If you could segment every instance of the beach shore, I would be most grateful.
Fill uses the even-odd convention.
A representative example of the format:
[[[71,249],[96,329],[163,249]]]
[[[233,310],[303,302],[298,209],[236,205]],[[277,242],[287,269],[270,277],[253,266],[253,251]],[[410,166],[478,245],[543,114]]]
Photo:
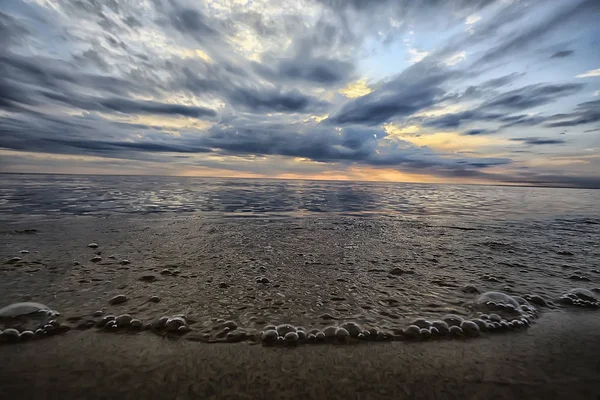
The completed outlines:
[[[247,344],[211,344],[164,340],[147,333],[132,335],[101,334],[93,331],[77,332],[38,341],[1,347],[0,398],[45,399],[335,399],[572,399],[597,399],[600,394],[598,379],[600,346],[600,320],[591,311],[569,312],[547,312],[528,330],[469,340],[410,342],[363,343],[354,345],[325,345],[274,348]]]

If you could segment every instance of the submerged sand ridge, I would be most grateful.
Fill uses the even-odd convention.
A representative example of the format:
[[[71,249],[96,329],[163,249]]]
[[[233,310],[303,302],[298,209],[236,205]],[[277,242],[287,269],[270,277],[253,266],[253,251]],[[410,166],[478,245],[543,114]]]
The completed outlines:
[[[6,302],[39,301],[63,312],[61,318],[47,325],[52,334],[72,329],[99,329],[103,332],[148,331],[166,336],[208,342],[251,340],[275,343],[368,340],[406,340],[477,336],[481,333],[525,329],[551,299],[562,299],[549,307],[580,306],[595,307],[594,267],[588,263],[599,250],[589,245],[598,234],[593,225],[585,226],[586,234],[571,241],[569,253],[552,243],[555,232],[538,232],[532,241],[546,244],[535,252],[506,230],[490,227],[482,234],[411,220],[340,218],[266,219],[262,220],[187,218],[126,219],[66,218],[49,222],[15,223],[2,234],[9,246],[2,249],[6,262],[0,269]],[[564,273],[573,269],[592,277],[580,292],[568,294],[574,283]],[[478,292],[495,292],[500,294],[477,304]],[[452,313],[458,320],[444,321]],[[289,324],[294,330],[279,327]]]

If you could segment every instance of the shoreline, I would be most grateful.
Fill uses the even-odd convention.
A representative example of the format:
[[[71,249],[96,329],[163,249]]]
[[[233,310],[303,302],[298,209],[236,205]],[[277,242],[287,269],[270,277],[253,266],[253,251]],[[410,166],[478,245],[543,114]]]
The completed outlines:
[[[77,332],[22,344],[1,346],[0,359],[4,367],[0,379],[0,397],[38,399],[86,399],[233,398],[295,399],[350,398],[370,399],[383,398],[459,398],[596,399],[600,392],[597,379],[598,362],[595,355],[600,354],[600,344],[597,340],[600,323],[593,311],[545,312],[529,330],[467,340],[416,342],[363,343],[355,345],[324,345],[287,347],[266,347],[244,343],[230,344],[195,343],[184,340],[167,341],[149,334],[127,335],[103,334],[91,331]]]

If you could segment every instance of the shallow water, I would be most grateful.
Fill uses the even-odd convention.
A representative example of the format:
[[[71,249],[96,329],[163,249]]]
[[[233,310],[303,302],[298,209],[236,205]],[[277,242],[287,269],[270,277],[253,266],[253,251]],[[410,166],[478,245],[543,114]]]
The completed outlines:
[[[1,307],[17,301],[37,301],[61,312],[63,320],[76,325],[85,320],[98,320],[95,311],[114,314],[129,313],[145,322],[162,315],[187,314],[193,331],[183,337],[193,340],[222,333],[219,319],[232,320],[249,332],[258,331],[267,323],[289,323],[317,328],[352,321],[391,332],[404,327],[416,317],[435,319],[449,313],[474,316],[465,305],[477,296],[467,286],[482,292],[494,290],[520,296],[536,294],[553,301],[575,287],[599,290],[600,270],[600,191],[503,187],[327,182],[132,177],[2,176],[0,207],[3,223],[0,274]],[[130,299],[121,305],[109,305],[108,299],[123,293]],[[568,312],[571,308],[557,304],[551,309]],[[157,304],[147,301],[152,294],[162,298]],[[86,247],[91,241],[100,244],[96,249]],[[101,261],[90,261],[100,251]],[[269,283],[257,283],[263,276]]]

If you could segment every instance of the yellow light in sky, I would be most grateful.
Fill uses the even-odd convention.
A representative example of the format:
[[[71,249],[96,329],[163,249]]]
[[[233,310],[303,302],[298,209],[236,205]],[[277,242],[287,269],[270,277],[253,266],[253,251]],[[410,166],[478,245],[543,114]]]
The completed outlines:
[[[355,98],[363,96],[368,94],[373,90],[368,87],[366,80],[359,80],[354,82],[350,83],[344,88],[339,90],[339,93],[349,98]]]
[[[397,126],[391,123],[389,123],[383,126],[385,131],[388,135],[401,137],[406,136],[412,136],[421,132],[421,128],[417,125],[413,125],[402,127]]]
[[[444,106],[431,108],[420,112],[414,115],[420,117],[438,117],[443,115],[457,113],[466,110],[468,106],[464,105],[457,104],[448,105]]]
[[[305,120],[305,122],[314,121],[318,123],[328,118],[329,116],[329,114],[324,114],[324,115],[317,116],[319,115],[312,115],[308,118],[310,119]]]
[[[211,62],[213,61],[212,59],[207,53],[200,49],[184,49],[179,52],[175,50],[175,53],[179,53],[182,57],[187,58],[192,58],[196,57],[201,59],[207,62]]]
[[[485,136],[466,136],[456,132],[436,132],[436,133],[417,136],[404,136],[402,139],[417,146],[426,146],[434,150],[449,151],[472,151],[477,150],[483,147],[499,145],[508,145],[513,144],[509,140],[495,137]]]

